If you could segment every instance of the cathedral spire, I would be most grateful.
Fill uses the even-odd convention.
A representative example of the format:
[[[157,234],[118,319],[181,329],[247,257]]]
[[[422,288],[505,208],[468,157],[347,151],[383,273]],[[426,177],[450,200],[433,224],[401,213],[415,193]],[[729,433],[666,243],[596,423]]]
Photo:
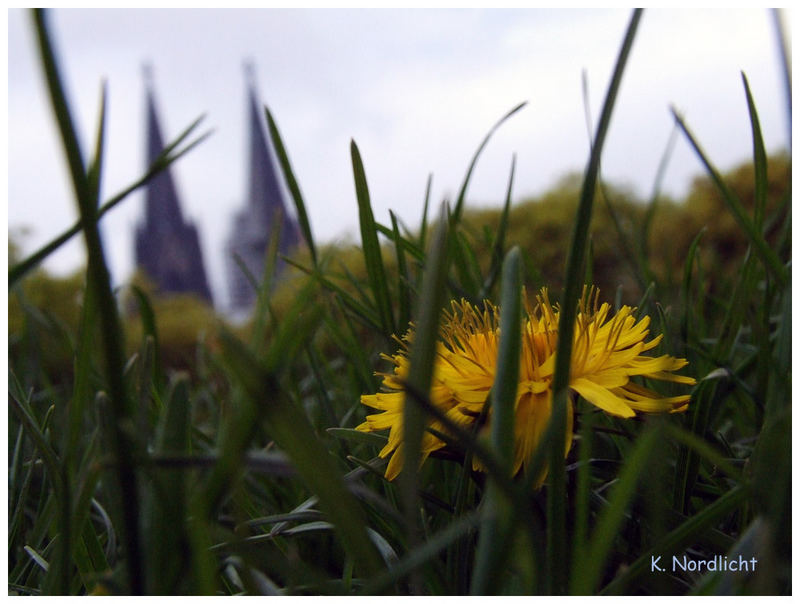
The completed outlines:
[[[161,172],[151,179],[146,188],[146,218],[150,227],[158,231],[169,232],[175,230],[176,226],[184,223],[175,184],[170,170],[166,169]],[[164,144],[154,99],[152,66],[148,62],[142,67],[146,91],[146,137],[145,162],[147,166],[152,165],[164,150]]]
[[[281,183],[273,157],[270,140],[265,131],[263,108],[257,97],[254,66],[248,61],[243,64],[247,89],[248,165],[245,207],[235,218],[233,231],[229,241],[228,254],[230,265],[229,274],[232,308],[238,311],[248,310],[255,301],[255,293],[236,257],[241,262],[249,273],[259,281],[262,277],[266,253],[272,233],[279,235],[278,250],[279,255],[287,255],[300,241],[299,228],[295,219],[287,210]]]
[[[205,273],[197,231],[194,225],[185,221],[182,214],[176,186],[171,171],[168,167],[152,178],[145,187],[145,211],[144,222],[137,227],[135,248],[136,263],[157,286],[159,293],[193,293],[211,302],[212,298]],[[149,64],[144,64],[143,70],[146,92],[146,137],[145,162],[148,167],[164,152],[164,145],[154,99],[152,69]]]

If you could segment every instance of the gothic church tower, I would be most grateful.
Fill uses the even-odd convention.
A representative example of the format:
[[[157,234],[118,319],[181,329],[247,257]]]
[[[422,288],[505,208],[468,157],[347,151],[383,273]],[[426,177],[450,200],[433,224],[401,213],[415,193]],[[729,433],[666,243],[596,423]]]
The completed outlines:
[[[135,241],[135,262],[156,285],[160,294],[192,293],[212,304],[212,298],[204,267],[198,234],[194,225],[183,218],[175,184],[169,167],[152,178],[146,186],[144,222],[137,226]],[[147,121],[146,166],[150,165],[165,150],[156,111],[150,69],[145,67]]]
[[[259,282],[262,278],[267,250],[272,236],[279,236],[277,248],[279,255],[287,255],[300,242],[300,230],[294,217],[287,212],[283,191],[273,159],[270,140],[265,131],[263,108],[257,99],[252,65],[247,64],[245,68],[248,86],[248,117],[249,139],[248,178],[246,205],[235,217],[232,232],[226,251],[232,310],[238,313],[251,310],[256,298],[256,293],[239,263]],[[282,266],[279,259],[276,268],[276,275]]]

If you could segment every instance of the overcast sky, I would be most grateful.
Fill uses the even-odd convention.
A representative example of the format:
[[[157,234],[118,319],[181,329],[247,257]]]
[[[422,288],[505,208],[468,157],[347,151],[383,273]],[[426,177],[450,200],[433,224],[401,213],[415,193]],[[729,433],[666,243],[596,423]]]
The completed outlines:
[[[390,208],[412,228],[418,225],[428,173],[433,173],[433,202],[455,195],[476,147],[495,121],[522,100],[529,105],[498,130],[478,164],[467,201],[474,207],[501,204],[513,153],[518,154],[514,200],[542,194],[567,172],[582,170],[589,154],[581,78],[587,72],[592,116],[596,119],[630,14],[628,10],[186,10],[109,10],[55,10],[50,24],[83,143],[94,140],[101,80],[106,79],[109,93],[106,168],[102,189],[105,200],[135,180],[144,170],[144,89],[141,64],[151,62],[163,134],[169,140],[202,113],[215,134],[173,168],[185,215],[197,225],[216,299],[228,300],[222,253],[234,212],[245,202],[247,133],[244,60],[253,60],[261,101],[270,107],[280,128],[308,206],[312,227],[318,240],[357,239],[357,212],[349,150],[351,137],[360,147],[377,219],[387,223]],[[713,161],[723,170],[751,157],[752,142],[740,72],[746,72],[757,104],[768,152],[787,147],[789,132],[773,18],[766,10],[646,10],[622,85],[603,159],[604,178],[632,186],[641,197],[648,196],[673,125],[668,106],[680,109]],[[10,9],[8,19],[8,228],[29,227],[23,243],[28,253],[61,232],[77,217],[35,47],[30,14]],[[133,271],[133,228],[142,216],[143,196],[135,194],[103,219],[103,232],[115,281],[123,282]],[[701,167],[684,139],[678,141],[666,177],[666,192],[682,196]],[[46,268],[63,274],[83,263],[82,241],[77,238],[48,261]]]

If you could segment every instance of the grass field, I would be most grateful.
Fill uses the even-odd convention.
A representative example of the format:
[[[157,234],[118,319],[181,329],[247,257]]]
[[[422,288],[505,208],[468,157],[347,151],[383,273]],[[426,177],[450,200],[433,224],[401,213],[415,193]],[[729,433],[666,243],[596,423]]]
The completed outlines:
[[[614,240],[634,251],[634,282],[645,284],[635,309],[626,308],[614,290],[589,300],[593,260],[589,226],[603,189],[599,161],[640,14],[631,19],[603,105],[579,194],[561,284],[537,306],[525,253],[508,241],[513,164],[499,226],[488,234],[488,260],[480,262],[463,222],[470,175],[494,129],[481,142],[453,204],[427,208],[416,232],[375,222],[360,149],[350,146],[360,223],[364,277],[338,278],[340,268],[314,240],[301,192],[272,114],[266,116],[307,246],[290,307],[271,298],[269,261],[252,323],[235,333],[221,323],[212,338],[198,346],[191,372],[173,372],[161,360],[156,304],[140,289],[135,297],[144,338],[133,355],[125,345],[122,306],[111,283],[98,227],[100,218],[128,195],[99,199],[104,137],[104,102],[91,154],[80,150],[43,12],[35,18],[41,57],[81,217],[80,223],[37,253],[9,268],[9,295],[17,295],[37,265],[71,236],[84,238],[88,258],[78,327],[69,327],[22,300],[25,315],[9,357],[8,592],[16,594],[791,594],[791,182],[784,182],[778,201],[768,203],[768,163],[747,79],[742,93],[753,131],[753,187],[746,205],[721,176],[680,115],[674,115],[681,134],[691,143],[746,246],[728,261],[736,270],[720,275],[702,263],[703,230],[693,234],[677,279],[666,284],[652,269],[659,252],[615,233]],[[51,375],[41,361],[43,343],[56,341],[69,350],[72,368],[67,378]],[[200,142],[193,123],[133,189]],[[512,126],[516,107],[494,127]]]

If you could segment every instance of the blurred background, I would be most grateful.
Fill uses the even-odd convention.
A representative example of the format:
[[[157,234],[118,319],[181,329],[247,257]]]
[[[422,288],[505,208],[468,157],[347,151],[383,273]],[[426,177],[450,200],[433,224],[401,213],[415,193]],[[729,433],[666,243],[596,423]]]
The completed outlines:
[[[432,202],[454,197],[474,150],[490,127],[521,100],[529,104],[498,131],[481,157],[470,187],[468,207],[499,207],[504,197],[512,155],[518,154],[513,200],[524,200],[553,187],[566,174],[583,168],[590,150],[581,74],[586,75],[590,113],[595,121],[629,15],[628,10],[117,10],[52,10],[51,27],[86,154],[95,134],[101,82],[108,83],[107,148],[103,200],[127,186],[145,171],[145,88],[142,65],[151,64],[153,89],[164,140],[172,140],[201,113],[214,135],[171,168],[185,217],[197,226],[211,288],[220,307],[228,302],[223,245],[247,194],[248,128],[246,62],[253,63],[257,96],[271,110],[279,126],[306,201],[315,237],[322,242],[358,241],[358,217],[348,148],[351,137],[358,143],[365,165],[376,219],[388,225],[390,208],[412,229],[418,228],[429,173],[433,173]],[[680,110],[718,168],[729,169],[751,157],[752,145],[740,70],[747,74],[758,109],[768,153],[788,147],[789,133],[773,14],[764,9],[728,10],[646,10],[629,62],[603,157],[603,178],[630,188],[638,198],[648,198],[673,127],[670,104]],[[76,221],[75,206],[37,56],[30,15],[21,9],[8,11],[8,228],[27,255]],[[134,273],[134,229],[143,217],[143,195],[140,191],[104,218],[102,227],[115,282],[123,282]],[[703,168],[683,137],[678,137],[665,174],[664,194],[683,197]],[[84,264],[83,241],[77,237],[48,260],[44,268],[63,276]]]

